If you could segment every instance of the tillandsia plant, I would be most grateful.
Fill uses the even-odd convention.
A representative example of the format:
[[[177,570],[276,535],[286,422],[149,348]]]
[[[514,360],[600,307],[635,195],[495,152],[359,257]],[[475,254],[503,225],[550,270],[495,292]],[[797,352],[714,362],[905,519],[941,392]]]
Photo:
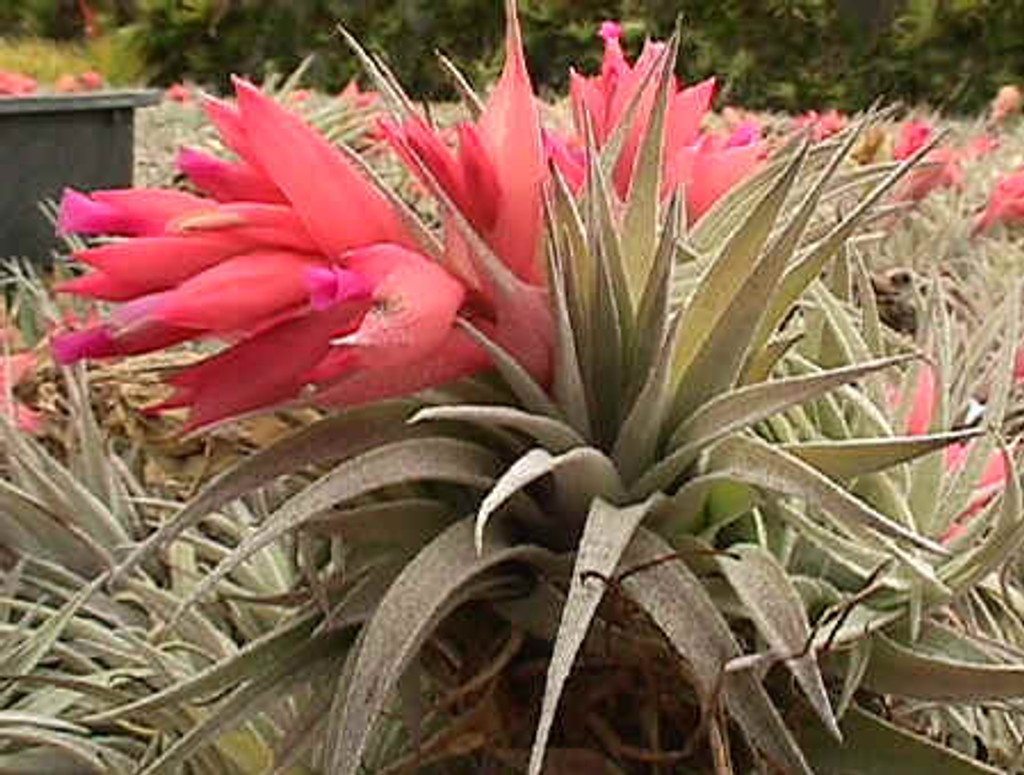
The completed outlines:
[[[616,119],[602,129],[588,99],[578,105],[583,173],[574,184],[548,160],[511,0],[503,75],[486,101],[459,78],[470,114],[453,145],[408,100],[382,63],[351,41],[393,114],[381,131],[440,207],[440,231],[418,219],[349,149],[336,147],[249,84],[236,82],[238,104],[208,101],[207,111],[238,160],[218,162],[208,198],[161,190],[67,196],[60,221],[68,231],[127,236],[76,255],[93,269],[63,289],[120,303],[106,322],[54,338],[58,360],[130,355],[197,339],[220,339],[224,349],[169,379],[178,392],[165,407],[188,407],[190,430],[294,401],[338,408],[329,418],[257,454],[220,478],[112,565],[105,584],[114,591],[211,515],[289,474],[307,482],[213,563],[167,615],[153,642],[171,639],[205,607],[233,600],[230,579],[275,546],[294,546],[313,597],[253,643],[196,674],[175,673],[152,694],[76,719],[74,734],[143,727],[154,736],[141,771],[155,775],[197,760],[227,727],[254,731],[273,745],[275,773],[293,766],[334,773],[501,769],[543,772],[994,772],[969,756],[970,730],[1012,713],[1024,689],[1020,653],[991,643],[992,628],[1021,626],[1020,592],[993,579],[1024,540],[1017,466],[997,435],[1011,379],[1020,292],[1005,303],[1005,334],[985,422],[991,432],[948,431],[942,402],[928,433],[906,434],[891,414],[886,376],[907,369],[905,399],[921,367],[887,337],[869,301],[860,312],[849,303],[855,285],[868,300],[870,283],[852,240],[930,146],[898,165],[850,169],[845,163],[869,116],[820,145],[795,138],[710,208],[692,213],[675,177],[676,37],[652,51]],[[1006,485],[947,543],[993,450],[1002,450]],[[950,702],[958,728],[894,724],[891,706]],[[966,462],[938,497],[945,447],[974,439]],[[966,626],[956,612],[981,600],[990,614],[983,629]],[[176,731],[153,723],[154,715],[201,719]],[[948,327],[939,304],[935,327],[940,345]],[[953,372],[939,346],[940,385]]]
[[[68,429],[69,453],[60,461],[44,444],[1,419],[0,540],[3,567],[0,667],[4,679],[0,700],[0,770],[12,773],[134,773],[155,755],[153,741],[161,735],[177,736],[202,726],[209,715],[202,702],[149,714],[142,725],[105,722],[102,715],[209,672],[219,662],[231,661],[282,625],[295,626],[304,615],[293,616],[313,594],[302,590],[300,556],[279,545],[262,552],[230,579],[217,605],[190,613],[168,638],[153,638],[210,564],[216,564],[260,522],[276,498],[268,491],[256,501],[238,503],[199,522],[163,555],[123,578],[116,588],[103,586],[120,548],[143,539],[164,514],[176,512],[182,504],[146,495],[133,472],[131,458],[114,455],[89,404],[90,388],[84,368],[65,370],[68,409],[74,418]],[[253,727],[225,734],[191,758],[191,772],[212,774],[258,772],[271,760],[270,737]],[[293,710],[277,708],[266,718],[283,726],[293,722]]]

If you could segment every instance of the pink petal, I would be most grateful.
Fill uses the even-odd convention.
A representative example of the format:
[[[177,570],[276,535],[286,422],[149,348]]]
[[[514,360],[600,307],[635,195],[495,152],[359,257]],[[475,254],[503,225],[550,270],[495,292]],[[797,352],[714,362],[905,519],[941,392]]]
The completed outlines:
[[[110,329],[105,325],[99,325],[92,328],[55,335],[51,341],[51,351],[56,362],[63,365],[69,365],[86,358],[105,357],[116,354],[116,349]]]
[[[70,293],[81,296],[106,301],[126,301],[139,295],[140,291],[137,286],[121,282],[101,271],[94,271],[55,285],[55,291],[59,293]]]
[[[506,32],[506,58],[502,74],[487,102],[478,124],[481,139],[493,163],[502,196],[500,209],[490,241],[496,253],[518,277],[530,283],[542,283],[546,271],[541,259],[542,201],[542,187],[547,175],[537,107],[526,66],[515,5],[509,3],[510,11]]]
[[[226,101],[204,93],[203,98],[203,108],[209,120],[216,128],[224,145],[244,161],[256,168],[258,172],[263,172],[248,140],[248,131],[239,109]]]
[[[58,363],[68,365],[80,360],[134,355],[163,349],[195,337],[195,331],[172,327],[149,320],[146,325],[139,325],[118,333],[110,324],[102,324],[81,330],[54,335],[51,340],[51,352]]]
[[[0,395],[4,394],[12,387],[16,386],[33,373],[37,364],[37,356],[31,352],[24,352],[6,356],[0,356]]]
[[[442,142],[436,130],[418,117],[414,117],[399,125],[387,120],[381,120],[380,125],[385,139],[396,151],[414,173],[426,184],[426,180],[420,165],[436,180],[437,184],[454,203],[464,210],[467,204],[468,194],[465,187],[461,169],[450,149]]]
[[[600,26],[599,35],[606,43],[612,41],[618,41],[622,35],[622,27],[620,23],[612,21],[605,21]]]
[[[374,286],[374,303],[357,330],[335,343],[359,348],[363,357],[382,367],[412,362],[432,350],[448,335],[465,295],[464,287],[439,265],[403,248],[383,244],[347,254],[345,261],[349,268],[362,275]]]
[[[272,180],[247,162],[230,162],[194,149],[184,148],[179,151],[176,164],[195,186],[221,202],[247,201],[256,202],[283,203],[288,200]]]
[[[336,361],[332,369],[323,371],[324,378],[332,377],[331,381],[324,381],[313,400],[321,406],[351,406],[389,398],[413,394],[429,388],[439,386],[485,369],[491,364],[488,355],[461,331],[453,330],[437,347],[419,360],[404,364],[385,366],[366,362],[357,357],[358,353],[350,355],[346,353]]]
[[[965,464],[969,451],[969,446],[965,443],[956,443],[945,448],[945,467],[947,472],[954,473]]]
[[[245,81],[236,80],[236,88],[249,146],[262,167],[286,195],[303,221],[310,235],[328,257],[338,256],[349,249],[379,242],[412,243],[390,205],[376,189],[317,132]]]
[[[186,432],[252,411],[263,409],[296,397],[305,383],[305,374],[330,352],[330,339],[349,330],[357,324],[366,310],[366,303],[352,302],[339,305],[325,312],[314,313],[288,321],[230,348],[175,376],[171,382],[179,388],[179,394],[166,405],[187,405],[191,408]]]
[[[893,150],[893,157],[898,160],[904,160],[912,156],[930,140],[934,132],[930,124],[923,120],[913,120],[905,123],[901,126],[900,133]]]
[[[25,405],[20,403],[16,403],[13,408],[13,412],[16,425],[22,432],[34,435],[38,435],[43,431],[44,425],[44,420],[43,415]]]
[[[69,188],[63,193],[58,220],[59,233],[102,234],[125,236],[155,236],[163,233],[169,221],[186,213],[200,211],[214,205],[207,200],[184,192],[159,189],[133,189],[97,191],[88,196]]]
[[[613,129],[608,109],[611,100],[606,100],[595,79],[586,78],[573,70],[570,70],[570,99],[573,111],[573,117],[577,132],[582,137],[586,137],[586,128],[589,122],[593,129],[595,139],[599,146],[605,142]]]
[[[936,381],[934,369],[928,364],[923,364],[920,369],[911,409],[907,422],[907,433],[911,435],[923,435],[928,433],[934,413],[936,402]]]
[[[1008,473],[1008,466],[1005,456],[1001,450],[997,449],[992,452],[987,461],[978,484],[979,487],[983,488],[995,485],[1004,486]]]
[[[464,187],[467,194],[463,207],[473,224],[484,233],[492,231],[496,226],[502,202],[502,192],[495,167],[487,152],[479,133],[475,127],[469,124],[463,124],[458,127],[460,158],[464,175]]]
[[[762,143],[726,149],[715,149],[710,138],[706,137],[695,146],[677,150],[668,160],[666,166],[666,190],[673,190],[681,184],[685,187],[689,221],[696,223],[716,201],[734,186],[752,174],[759,165],[765,152]]]
[[[109,244],[75,253],[76,259],[102,271],[119,284],[134,287],[140,294],[167,289],[245,249],[246,245],[227,238],[208,236],[198,236],[138,238]]]
[[[321,265],[316,260],[285,252],[245,253],[227,260],[191,278],[166,294],[152,314],[167,325],[219,332],[242,331],[255,328],[262,322],[292,308],[300,308],[306,305],[309,294],[306,276],[309,271]]]
[[[168,230],[173,233],[204,234],[229,238],[250,248],[271,247],[304,253],[315,254],[319,252],[294,209],[285,205],[248,202],[237,202],[222,205],[193,217],[180,218],[168,224]]]
[[[697,139],[701,125],[711,105],[717,86],[714,77],[707,79],[676,94],[671,100],[665,128],[666,143],[670,149],[676,149],[693,144]]]
[[[545,131],[543,135],[545,150],[550,162],[556,167],[572,191],[578,193],[581,189],[585,180],[586,170],[585,161],[585,153],[576,151],[569,146],[569,141],[550,131]]]
[[[364,275],[333,266],[310,268],[304,276],[312,308],[319,311],[325,310],[345,301],[369,297],[372,292],[372,286]]]

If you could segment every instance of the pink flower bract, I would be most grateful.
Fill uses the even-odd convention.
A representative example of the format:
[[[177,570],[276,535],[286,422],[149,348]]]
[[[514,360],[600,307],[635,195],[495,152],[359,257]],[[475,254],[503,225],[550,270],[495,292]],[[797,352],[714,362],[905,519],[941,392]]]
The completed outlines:
[[[655,70],[664,51],[664,43],[647,41],[636,63],[629,64],[620,44],[621,26],[606,21],[600,32],[605,48],[601,74],[588,77],[575,72],[571,73],[570,92],[576,135],[569,138],[552,131],[546,132],[545,145],[549,158],[570,185],[578,190],[584,182],[586,169],[585,138],[589,125],[598,148],[603,147],[628,115],[630,106],[636,105],[611,181],[620,200],[628,198],[638,154],[652,114],[658,82]],[[692,221],[698,220],[717,199],[756,168],[768,151],[761,142],[759,127],[749,122],[737,127],[729,138],[702,134],[701,125],[711,106],[716,87],[714,78],[683,88],[674,83],[665,118],[664,195],[669,195],[681,185],[685,187],[688,217]]]
[[[178,165],[207,196],[148,189],[84,193],[65,191],[58,226],[66,233],[116,236],[115,240],[76,252],[75,259],[93,270],[62,284],[61,291],[119,303],[104,321],[54,336],[52,354],[63,364],[86,358],[134,355],[201,338],[222,342],[222,350],[168,379],[176,391],[159,409],[189,408],[189,430],[300,398],[323,404],[352,404],[415,391],[486,368],[490,357],[455,324],[462,315],[518,359],[544,385],[549,377],[553,334],[547,305],[542,237],[542,187],[547,175],[536,105],[522,53],[518,22],[509,18],[505,69],[478,122],[459,126],[457,153],[424,120],[413,117],[386,125],[391,142],[416,172],[434,177],[453,209],[446,211],[442,260],[429,256],[390,199],[354,163],[298,117],[245,81],[235,80],[236,105],[208,97],[203,107],[235,159],[223,159],[196,150],[182,150]],[[482,250],[460,230],[467,222],[487,246]]]

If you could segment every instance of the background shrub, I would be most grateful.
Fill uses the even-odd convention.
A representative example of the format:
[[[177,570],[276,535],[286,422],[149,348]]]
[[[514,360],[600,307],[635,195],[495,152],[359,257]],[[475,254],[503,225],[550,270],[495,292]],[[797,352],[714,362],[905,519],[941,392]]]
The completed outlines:
[[[857,110],[881,95],[912,102],[923,101],[954,112],[979,110],[1002,83],[1024,80],[1024,0],[719,0],[520,0],[531,70],[539,86],[562,91],[570,64],[587,71],[594,69],[602,52],[594,33],[605,18],[624,22],[627,47],[636,53],[646,36],[668,36],[679,13],[686,19],[681,73],[690,81],[713,73],[723,77],[727,100],[751,107],[793,111],[829,106]],[[187,78],[223,87],[230,72],[261,78],[267,68],[285,73],[311,52],[318,56],[310,74],[312,84],[333,91],[360,70],[334,31],[340,20],[374,50],[383,52],[403,83],[419,98],[450,98],[450,85],[434,63],[434,50],[444,51],[477,82],[494,74],[502,27],[502,7],[496,0],[91,0],[111,28],[115,21],[131,21],[127,33],[138,47],[158,84]],[[77,2],[65,0],[25,0],[0,7],[0,28],[38,34],[63,34]]]

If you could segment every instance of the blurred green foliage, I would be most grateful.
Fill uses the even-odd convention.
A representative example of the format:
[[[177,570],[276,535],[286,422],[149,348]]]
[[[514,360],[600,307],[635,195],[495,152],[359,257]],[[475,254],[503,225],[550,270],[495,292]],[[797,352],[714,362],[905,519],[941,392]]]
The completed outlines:
[[[725,83],[726,99],[749,107],[794,111],[827,106],[856,110],[878,97],[928,103],[953,111],[975,111],[985,104],[1001,84],[1024,79],[1024,0],[718,0],[519,0],[531,70],[539,87],[563,91],[570,66],[592,73],[601,58],[601,46],[595,32],[603,19],[623,21],[627,48],[635,54],[646,36],[666,37],[682,13],[685,32],[681,74],[689,81],[717,73]],[[159,83],[187,78],[223,88],[230,72],[260,78],[268,69],[286,73],[312,52],[318,56],[310,75],[313,85],[333,91],[359,72],[358,64],[334,31],[339,20],[388,62],[412,94],[425,99],[452,96],[450,85],[434,61],[434,51],[446,52],[475,82],[483,82],[497,71],[502,32],[501,0],[95,0],[90,4],[108,16],[131,17],[129,30]],[[20,0],[17,10],[0,10],[0,27],[17,22],[23,29],[40,34],[60,25],[45,16],[68,4],[57,0]]]

